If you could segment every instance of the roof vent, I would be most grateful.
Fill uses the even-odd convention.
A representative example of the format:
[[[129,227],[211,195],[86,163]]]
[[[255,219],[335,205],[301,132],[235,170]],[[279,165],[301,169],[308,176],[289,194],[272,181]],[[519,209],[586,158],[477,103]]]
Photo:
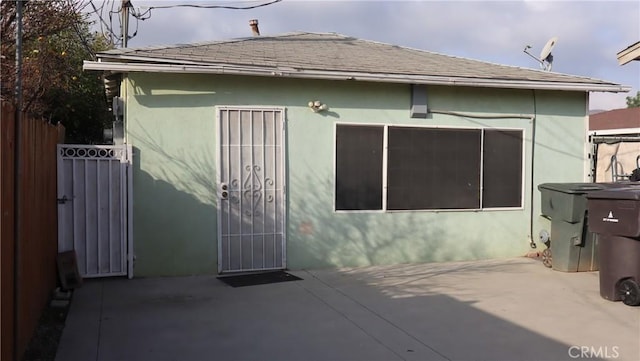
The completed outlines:
[[[254,36],[259,36],[260,34],[258,26],[258,21],[257,19],[253,19],[249,21],[249,24],[253,33]]]

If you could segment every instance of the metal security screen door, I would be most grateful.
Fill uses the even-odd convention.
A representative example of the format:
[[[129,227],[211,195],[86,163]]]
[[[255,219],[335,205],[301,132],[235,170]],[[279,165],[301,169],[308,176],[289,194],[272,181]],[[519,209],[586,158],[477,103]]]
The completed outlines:
[[[283,269],[286,264],[285,229],[284,110],[279,108],[245,108],[219,107],[217,117],[217,132],[219,148],[218,157],[217,197],[218,219],[218,269],[219,273]]]
[[[131,146],[58,145],[58,250],[61,252],[75,249],[79,272],[82,277],[98,277],[127,275],[132,278],[131,196],[132,180],[130,174],[130,166]]]

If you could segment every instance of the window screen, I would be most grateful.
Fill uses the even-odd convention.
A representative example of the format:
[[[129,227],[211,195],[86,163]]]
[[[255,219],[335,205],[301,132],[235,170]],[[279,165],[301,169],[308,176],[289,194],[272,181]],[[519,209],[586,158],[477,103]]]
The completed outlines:
[[[362,126],[338,125],[336,129],[336,187],[335,202],[337,210],[382,210],[383,152],[383,144],[384,126]]]
[[[522,206],[521,202],[522,194],[522,185],[523,137],[523,132],[519,130],[506,130],[484,129],[484,135],[483,158],[483,197],[482,204],[483,208],[510,207],[518,207]]]
[[[451,209],[480,209],[479,191],[480,187],[480,157],[481,129],[452,129],[401,127],[388,127],[388,177],[387,206],[388,210]]]
[[[386,210],[470,209],[522,207],[523,161],[523,131],[498,129],[463,129],[385,126],[336,125],[336,165],[335,198],[336,210],[383,210],[383,199],[386,199]],[[387,131],[386,143],[386,188],[383,187],[385,136],[385,127]]]

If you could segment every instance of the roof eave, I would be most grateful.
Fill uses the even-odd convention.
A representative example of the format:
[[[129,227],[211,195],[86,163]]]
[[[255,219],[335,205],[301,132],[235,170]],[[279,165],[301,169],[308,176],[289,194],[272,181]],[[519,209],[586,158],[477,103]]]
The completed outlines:
[[[173,59],[160,56],[160,57],[145,56],[127,55],[120,55],[98,54],[98,62],[109,63],[130,63],[157,64],[176,64],[199,65],[207,65],[207,62],[197,61],[180,58]]]
[[[619,65],[624,65],[634,60],[640,60],[640,42],[638,42],[617,53],[617,57]]]
[[[308,70],[239,66],[231,65],[163,64],[84,61],[83,70],[98,70],[118,72],[186,73],[196,73],[277,77],[284,77],[308,79],[343,80],[400,83],[435,85],[462,86],[504,88],[576,91],[595,92],[630,92],[631,87],[617,84],[605,83],[546,82],[525,80],[461,77],[431,76],[404,74],[389,74],[358,72]]]

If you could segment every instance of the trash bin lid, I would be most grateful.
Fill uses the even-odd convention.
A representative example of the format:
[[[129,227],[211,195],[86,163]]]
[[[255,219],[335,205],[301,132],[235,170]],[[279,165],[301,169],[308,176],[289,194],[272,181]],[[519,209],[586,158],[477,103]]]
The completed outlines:
[[[640,187],[624,187],[622,188],[617,188],[605,189],[589,193],[586,197],[589,199],[601,199],[624,200],[631,200],[640,201]]]
[[[543,189],[561,192],[571,194],[582,194],[609,188],[610,186],[606,184],[602,183],[544,183],[538,185],[538,189],[541,190]]]

